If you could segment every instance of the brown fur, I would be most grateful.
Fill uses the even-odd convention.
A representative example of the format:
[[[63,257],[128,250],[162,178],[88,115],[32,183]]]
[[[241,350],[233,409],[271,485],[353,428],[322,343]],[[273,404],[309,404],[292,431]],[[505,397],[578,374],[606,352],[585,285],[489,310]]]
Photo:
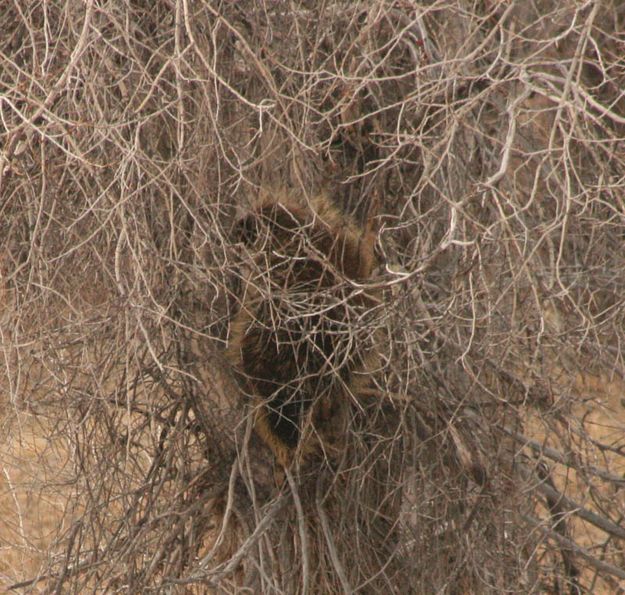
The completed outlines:
[[[240,310],[232,322],[228,355],[241,374],[244,387],[255,405],[255,431],[273,452],[279,462],[286,466],[292,461],[296,452],[305,455],[315,450],[315,444],[329,450],[332,431],[336,435],[350,398],[356,397],[369,381],[365,373],[376,363],[369,349],[360,351],[353,346],[359,342],[352,332],[350,310],[368,310],[374,303],[373,297],[354,288],[347,280],[362,282],[370,276],[375,262],[374,251],[375,234],[369,229],[362,231],[333,208],[326,197],[321,196],[313,201],[310,209],[284,197],[263,199],[239,224],[238,235],[255,256],[256,270],[248,279]]]

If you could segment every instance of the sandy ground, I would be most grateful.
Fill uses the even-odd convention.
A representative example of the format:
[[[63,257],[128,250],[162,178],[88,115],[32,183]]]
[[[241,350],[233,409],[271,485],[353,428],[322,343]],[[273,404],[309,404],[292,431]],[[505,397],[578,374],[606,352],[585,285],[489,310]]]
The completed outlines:
[[[61,443],[54,444],[45,436],[49,433],[30,415],[6,416],[2,425],[5,433],[5,439],[0,448],[0,585],[7,586],[15,582],[37,576],[47,559],[47,551],[59,527],[65,525],[65,508],[71,497],[71,485],[63,485],[68,478],[69,456]]]

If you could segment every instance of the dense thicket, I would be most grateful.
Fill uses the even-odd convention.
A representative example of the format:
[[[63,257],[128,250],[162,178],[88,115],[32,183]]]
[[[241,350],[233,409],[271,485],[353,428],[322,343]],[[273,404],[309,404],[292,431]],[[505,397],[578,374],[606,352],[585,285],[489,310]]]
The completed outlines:
[[[158,592],[379,593],[613,592],[625,581],[623,348],[625,308],[625,5],[620,1],[485,0],[321,2],[157,0],[3,2],[0,11],[0,227],[3,469],[0,571],[7,585],[56,592]],[[233,230],[261,194],[285,194],[306,209],[320,192],[358,226],[375,225],[379,264],[364,285],[381,297],[365,311],[350,306],[340,320],[343,341],[375,340],[378,357],[367,395],[349,402],[339,457],[318,457],[280,478],[272,455],[252,429],[253,407],[234,377],[226,346],[249,279],[263,279],[263,259],[237,241]],[[44,510],[54,522],[44,539],[30,537],[28,517]],[[22,451],[26,433],[39,441],[34,464]]]

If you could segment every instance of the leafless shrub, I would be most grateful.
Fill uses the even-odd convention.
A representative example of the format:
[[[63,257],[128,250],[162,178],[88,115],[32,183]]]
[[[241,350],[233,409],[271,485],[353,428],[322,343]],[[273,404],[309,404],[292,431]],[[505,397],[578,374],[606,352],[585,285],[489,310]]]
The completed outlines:
[[[613,592],[625,581],[623,351],[625,200],[625,10],[620,2],[483,1],[227,2],[186,0],[57,2],[5,2],[0,9],[0,114],[3,145],[0,157],[1,332],[4,404],[2,576],[14,590],[316,593]],[[367,394],[350,402],[340,458],[319,457],[277,479],[273,456],[252,429],[253,407],[233,378],[226,352],[230,321],[241,306],[244,271],[259,264],[232,236],[233,226],[262,192],[283,191],[306,208],[320,191],[363,228],[375,214],[380,265],[364,285],[384,297],[375,312],[352,314],[343,337],[377,336],[380,361]],[[29,519],[46,507],[54,521],[53,533],[37,541],[28,533]],[[26,459],[26,436],[36,436],[38,445]]]

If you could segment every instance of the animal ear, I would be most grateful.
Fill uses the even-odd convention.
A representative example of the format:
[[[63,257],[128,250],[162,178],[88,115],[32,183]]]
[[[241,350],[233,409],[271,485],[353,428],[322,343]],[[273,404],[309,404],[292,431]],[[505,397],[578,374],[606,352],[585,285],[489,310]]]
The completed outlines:
[[[372,196],[369,203],[365,220],[365,234],[370,232],[375,234],[379,231],[380,223],[380,214],[382,210],[382,203],[379,192],[375,192]]]
[[[360,261],[360,276],[363,278],[368,278],[378,262],[379,253],[376,249],[377,237],[380,225],[381,200],[379,194],[375,193],[372,197],[367,212],[364,227],[359,243]]]
[[[251,246],[256,242],[259,233],[258,224],[258,219],[255,213],[251,213],[244,216],[236,222],[234,230],[234,238],[236,242],[242,242],[247,246]]]

